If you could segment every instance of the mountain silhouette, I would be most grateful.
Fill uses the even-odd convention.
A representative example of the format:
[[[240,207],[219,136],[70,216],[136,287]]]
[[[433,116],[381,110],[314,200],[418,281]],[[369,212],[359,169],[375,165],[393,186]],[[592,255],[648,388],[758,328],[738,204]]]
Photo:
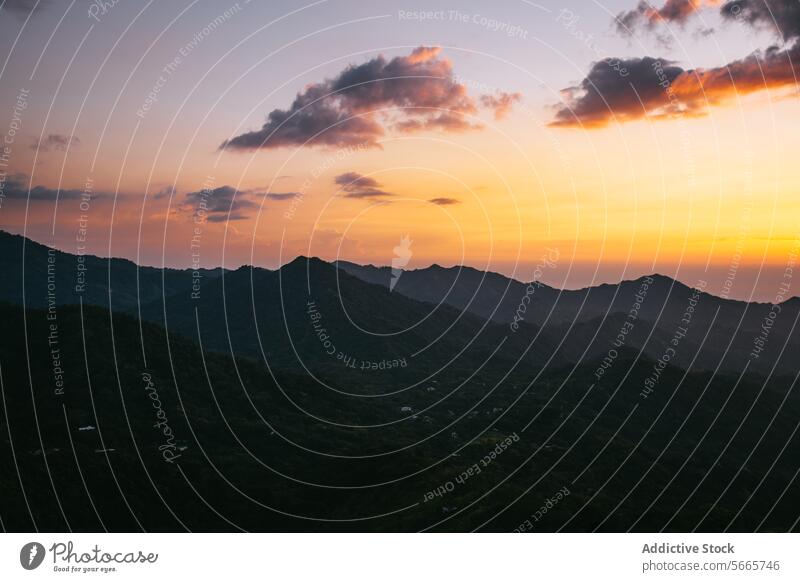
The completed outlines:
[[[673,363],[697,369],[737,372],[747,369],[765,374],[793,372],[796,366],[788,354],[797,353],[800,348],[800,333],[797,328],[800,298],[794,297],[782,303],[777,317],[773,305],[724,299],[702,291],[695,298],[695,289],[665,276],[656,274],[613,285],[607,284],[576,290],[558,290],[540,283],[528,284],[494,273],[485,273],[469,267],[434,267],[404,271],[395,286],[396,292],[421,301],[446,304],[501,323],[512,322],[518,314],[553,338],[564,338],[565,356],[573,361],[583,354],[590,357],[603,355],[618,334],[639,295],[643,298],[637,311],[633,332],[626,337],[626,345],[645,352],[655,360],[662,356],[670,340],[684,328],[687,332],[679,341]],[[349,274],[379,285],[388,285],[387,267],[363,266],[339,260],[336,265]],[[531,299],[523,314],[519,314],[521,299],[532,288]],[[766,325],[770,326],[765,349],[756,350]]]

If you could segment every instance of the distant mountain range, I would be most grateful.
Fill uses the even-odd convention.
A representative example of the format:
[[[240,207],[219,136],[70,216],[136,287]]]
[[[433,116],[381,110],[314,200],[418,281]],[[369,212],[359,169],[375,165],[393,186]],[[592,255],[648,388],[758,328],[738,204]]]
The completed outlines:
[[[129,310],[160,297],[191,291],[194,279],[192,270],[164,269],[138,266],[130,260],[115,258],[107,259],[94,256],[70,254],[53,249],[21,236],[0,231],[0,266],[10,275],[0,279],[0,300],[16,304],[24,304],[31,308],[45,308],[52,300],[58,305],[76,305],[80,303],[110,307],[116,310]],[[220,276],[223,269],[199,269],[201,283]]]
[[[672,358],[672,364],[708,370],[742,371],[746,364],[749,370],[763,373],[796,371],[796,366],[789,354],[800,353],[800,333],[796,328],[800,306],[800,298],[794,297],[781,304],[777,315],[772,305],[723,299],[691,288],[666,276],[656,274],[614,285],[606,284],[579,290],[559,290],[537,282],[531,285],[494,273],[485,273],[469,267],[433,267],[404,271],[396,280],[394,291],[423,302],[448,305],[499,323],[512,323],[517,317],[542,329],[553,339],[563,339],[563,353],[571,361],[585,353],[589,357],[602,355],[623,329],[628,329],[625,345],[644,352],[656,360],[663,356],[674,336],[685,329]],[[360,266],[349,262],[337,261],[339,268],[365,281],[388,288],[391,275],[391,267]],[[531,297],[522,310],[522,297]],[[635,319],[628,318],[635,306]],[[763,342],[764,349],[755,350]],[[765,325],[770,328],[764,337]],[[637,296],[643,299],[637,304]]]
[[[775,308],[771,305],[722,299],[660,275],[573,291],[555,289],[540,283],[529,284],[467,267],[438,267],[402,271],[390,292],[391,269],[339,261],[334,263],[300,257],[276,271],[247,266],[236,270],[206,269],[199,271],[139,267],[127,260],[70,255],[8,233],[0,233],[0,264],[6,273],[24,272],[24,277],[4,277],[0,282],[0,301],[23,305],[32,308],[45,308],[50,300],[60,305],[83,303],[136,314],[189,337],[199,336],[206,348],[257,357],[265,356],[276,365],[294,366],[301,351],[321,366],[334,363],[322,356],[308,307],[314,301],[321,325],[345,347],[344,356],[362,354],[362,360],[379,361],[387,354],[409,358],[424,348],[432,362],[458,352],[466,343],[485,356],[504,337],[502,356],[515,359],[524,352],[528,364],[576,362],[606,356],[611,348],[624,346],[658,360],[668,357],[671,364],[699,370],[788,374],[797,369],[791,354],[800,353],[800,334],[797,330],[800,298],[794,297]],[[48,296],[48,265],[53,273],[52,295]]]

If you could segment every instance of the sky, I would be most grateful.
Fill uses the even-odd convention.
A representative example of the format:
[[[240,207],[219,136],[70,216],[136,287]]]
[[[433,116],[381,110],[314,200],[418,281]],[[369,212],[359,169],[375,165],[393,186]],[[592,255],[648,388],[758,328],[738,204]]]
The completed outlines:
[[[565,2],[514,0],[499,2],[282,2],[179,0],[164,3],[125,0],[5,0],[0,10],[0,228],[70,252],[125,257],[144,265],[177,267],[257,265],[273,269],[301,254],[390,266],[404,237],[406,267],[466,265],[572,289],[659,272],[730,298],[772,301],[790,281],[800,244],[800,170],[796,161],[800,107],[794,61],[800,62],[800,2],[785,0],[668,0],[652,4],[630,0]]]

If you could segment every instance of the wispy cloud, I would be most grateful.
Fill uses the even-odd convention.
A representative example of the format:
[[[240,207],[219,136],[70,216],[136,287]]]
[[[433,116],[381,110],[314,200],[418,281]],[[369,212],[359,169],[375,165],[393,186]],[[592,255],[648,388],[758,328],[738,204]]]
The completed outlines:
[[[160,200],[168,198],[172,198],[177,192],[175,185],[169,185],[154,193],[151,197],[155,200]]]
[[[722,0],[666,0],[665,4],[659,8],[655,7],[650,3],[643,0],[634,9],[620,13],[616,18],[617,27],[620,32],[627,35],[633,33],[643,27],[651,29],[661,23],[685,24],[692,15],[703,8],[721,5]]]
[[[53,150],[66,151],[70,148],[80,144],[80,139],[76,136],[71,137],[66,135],[52,133],[40,140],[36,141],[31,145],[31,149],[47,152]]]
[[[481,96],[481,102],[483,106],[492,110],[496,120],[500,120],[507,116],[510,112],[514,104],[521,100],[522,96],[519,92],[510,93],[499,91],[493,94],[486,94]]]

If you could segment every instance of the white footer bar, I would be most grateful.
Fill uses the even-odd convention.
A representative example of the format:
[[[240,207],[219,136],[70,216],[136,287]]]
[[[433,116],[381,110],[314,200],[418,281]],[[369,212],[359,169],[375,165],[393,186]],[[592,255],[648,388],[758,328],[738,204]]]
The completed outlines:
[[[604,581],[652,580],[759,581],[800,580],[800,536],[793,534],[368,534],[4,534],[0,536],[0,580],[44,580],[55,579],[90,580],[223,580],[227,581],[274,580],[365,582],[471,581],[495,582],[579,580]]]

